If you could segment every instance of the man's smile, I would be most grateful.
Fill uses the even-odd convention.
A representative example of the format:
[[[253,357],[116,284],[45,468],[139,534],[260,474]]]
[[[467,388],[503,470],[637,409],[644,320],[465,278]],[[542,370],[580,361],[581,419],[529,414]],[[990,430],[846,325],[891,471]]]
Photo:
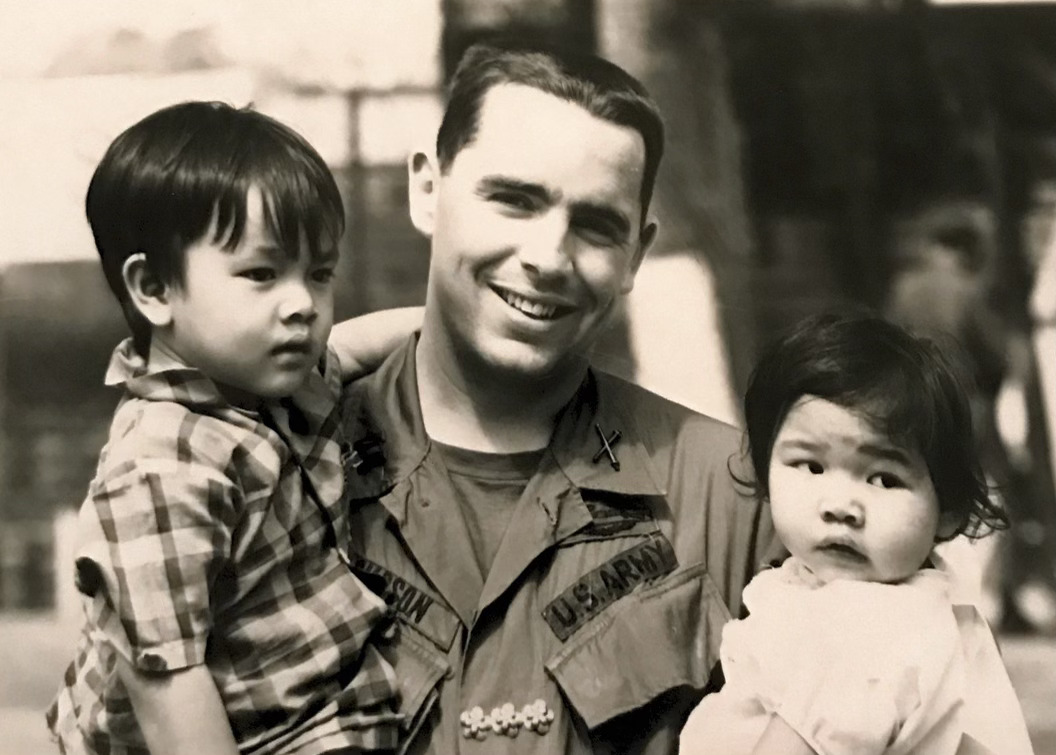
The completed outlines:
[[[573,311],[573,307],[563,302],[555,300],[551,297],[528,297],[492,283],[490,288],[508,305],[531,319],[544,321],[555,320]]]

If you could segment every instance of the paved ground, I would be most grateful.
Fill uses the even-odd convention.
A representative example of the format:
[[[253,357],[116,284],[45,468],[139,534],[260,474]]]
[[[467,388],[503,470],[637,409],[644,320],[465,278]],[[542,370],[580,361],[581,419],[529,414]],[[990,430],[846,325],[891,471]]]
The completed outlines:
[[[52,619],[5,617],[0,623],[0,755],[47,755],[58,752],[48,739],[44,726],[42,712],[47,705],[68,660],[73,640],[71,630]],[[1013,682],[1020,697],[1037,755],[1056,755],[1056,638],[1002,637],[1001,641],[1003,653]]]

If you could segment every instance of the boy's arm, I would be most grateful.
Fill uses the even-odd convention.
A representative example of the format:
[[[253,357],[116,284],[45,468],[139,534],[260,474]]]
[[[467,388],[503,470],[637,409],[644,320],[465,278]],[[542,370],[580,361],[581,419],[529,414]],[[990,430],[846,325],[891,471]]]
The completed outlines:
[[[338,354],[343,380],[348,380],[376,369],[392,351],[396,349],[413,332],[421,328],[423,316],[423,307],[406,307],[373,312],[333,325],[328,345]]]
[[[141,673],[118,652],[118,674],[128,693],[138,722],[151,755],[238,755],[239,751],[219,694],[208,668],[203,665],[197,665],[162,675],[149,675]]]
[[[775,714],[770,717],[769,723],[752,751],[752,755],[818,755],[793,728],[779,716]]]

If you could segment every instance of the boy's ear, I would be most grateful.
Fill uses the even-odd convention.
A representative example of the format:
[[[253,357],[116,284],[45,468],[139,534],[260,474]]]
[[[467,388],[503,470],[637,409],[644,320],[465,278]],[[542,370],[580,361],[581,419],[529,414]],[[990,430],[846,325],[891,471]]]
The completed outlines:
[[[170,298],[171,288],[157,277],[150,268],[145,253],[136,253],[127,258],[122,267],[122,276],[131,301],[143,317],[155,327],[165,327],[171,323],[172,315]]]
[[[420,151],[412,154],[408,160],[409,196],[409,204],[411,220],[416,229],[427,237],[431,237],[435,226],[435,214],[440,174],[435,156]]]

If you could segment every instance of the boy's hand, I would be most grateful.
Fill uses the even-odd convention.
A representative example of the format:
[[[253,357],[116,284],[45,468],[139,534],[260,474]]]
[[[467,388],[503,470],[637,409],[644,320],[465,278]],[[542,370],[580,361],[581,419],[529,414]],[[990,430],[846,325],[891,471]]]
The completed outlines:
[[[204,665],[194,666],[164,675],[147,675],[134,668],[128,660],[118,654],[118,675],[128,691],[137,720],[151,755],[238,755],[239,751],[218,691],[210,673]]]
[[[342,380],[347,381],[377,369],[388,355],[402,344],[410,334],[422,328],[423,307],[407,307],[377,311],[335,324],[331,331],[329,345],[337,353],[341,368]]]

